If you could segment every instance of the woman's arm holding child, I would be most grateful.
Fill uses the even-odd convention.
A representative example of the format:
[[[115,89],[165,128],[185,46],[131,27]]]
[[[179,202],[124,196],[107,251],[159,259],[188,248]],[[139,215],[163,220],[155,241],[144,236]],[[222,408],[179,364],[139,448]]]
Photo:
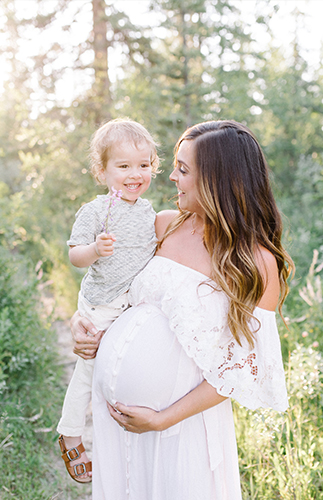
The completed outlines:
[[[70,323],[72,335],[74,341],[74,345],[73,352],[81,357],[85,359],[91,359],[95,357],[98,348],[102,337],[105,331],[98,331],[90,321],[86,318],[81,316],[77,310],[72,317]]]

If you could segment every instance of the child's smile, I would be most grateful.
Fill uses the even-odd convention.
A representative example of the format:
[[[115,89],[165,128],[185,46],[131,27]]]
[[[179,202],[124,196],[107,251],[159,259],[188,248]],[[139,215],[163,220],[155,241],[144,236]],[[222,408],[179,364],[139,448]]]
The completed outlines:
[[[115,190],[122,190],[122,199],[130,204],[134,204],[138,198],[148,189],[151,181],[151,148],[146,142],[141,142],[137,148],[135,144],[130,143],[126,144],[115,144],[110,148],[108,161],[105,169],[102,173],[109,189],[113,186]]]

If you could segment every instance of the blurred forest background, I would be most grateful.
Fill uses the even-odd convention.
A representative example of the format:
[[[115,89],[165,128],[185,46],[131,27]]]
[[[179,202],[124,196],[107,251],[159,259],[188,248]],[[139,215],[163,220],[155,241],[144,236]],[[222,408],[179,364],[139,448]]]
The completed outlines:
[[[270,167],[276,199],[284,215],[284,242],[296,265],[297,270],[285,308],[290,326],[289,332],[280,325],[291,397],[291,407],[286,418],[236,409],[244,499],[323,499],[323,477],[318,465],[323,459],[322,377],[323,325],[321,277],[323,265],[323,59],[314,65],[300,45],[298,29],[306,22],[306,15],[296,5],[290,16],[295,28],[288,52],[276,43],[271,23],[280,13],[280,1],[258,0],[249,16],[240,15],[241,0],[152,0],[145,3],[155,15],[153,25],[135,24],[123,8],[123,1],[95,0],[2,0],[0,6],[0,62],[2,69],[0,96],[0,394],[0,499],[58,498],[59,476],[50,466],[44,448],[54,449],[55,425],[63,395],[55,335],[51,327],[58,310],[66,317],[74,311],[82,273],[69,264],[66,244],[78,207],[103,192],[90,177],[88,151],[90,138],[99,125],[112,118],[127,116],[144,124],[159,143],[163,172],[157,176],[147,194],[156,211],[173,207],[175,190],[168,178],[172,164],[174,143],[187,126],[204,120],[233,119],[244,123],[255,133],[263,148]],[[57,308],[49,317],[42,304],[45,296],[54,298]],[[35,433],[35,422],[47,431]],[[42,451],[34,449],[33,440]]]

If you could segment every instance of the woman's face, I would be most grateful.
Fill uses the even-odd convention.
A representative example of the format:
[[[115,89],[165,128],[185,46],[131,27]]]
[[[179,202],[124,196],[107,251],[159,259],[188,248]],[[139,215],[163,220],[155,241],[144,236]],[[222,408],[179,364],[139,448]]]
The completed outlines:
[[[183,140],[179,147],[177,154],[177,160],[173,171],[169,177],[171,181],[175,182],[178,192],[178,200],[180,208],[187,211],[201,213],[203,210],[198,202],[197,180],[198,174],[195,158],[195,145],[193,140]]]

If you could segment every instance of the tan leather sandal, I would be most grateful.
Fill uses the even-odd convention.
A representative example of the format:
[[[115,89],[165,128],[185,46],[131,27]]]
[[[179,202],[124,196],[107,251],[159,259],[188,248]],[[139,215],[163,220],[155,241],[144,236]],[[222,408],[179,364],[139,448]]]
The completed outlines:
[[[63,435],[60,435],[58,439],[63,459],[67,470],[72,479],[80,483],[88,483],[92,481],[92,477],[88,476],[84,478],[79,477],[88,472],[92,471],[92,463],[90,460],[86,463],[82,462],[75,465],[70,465],[70,463],[79,458],[85,449],[82,443],[76,447],[71,448],[67,450],[64,439]]]

